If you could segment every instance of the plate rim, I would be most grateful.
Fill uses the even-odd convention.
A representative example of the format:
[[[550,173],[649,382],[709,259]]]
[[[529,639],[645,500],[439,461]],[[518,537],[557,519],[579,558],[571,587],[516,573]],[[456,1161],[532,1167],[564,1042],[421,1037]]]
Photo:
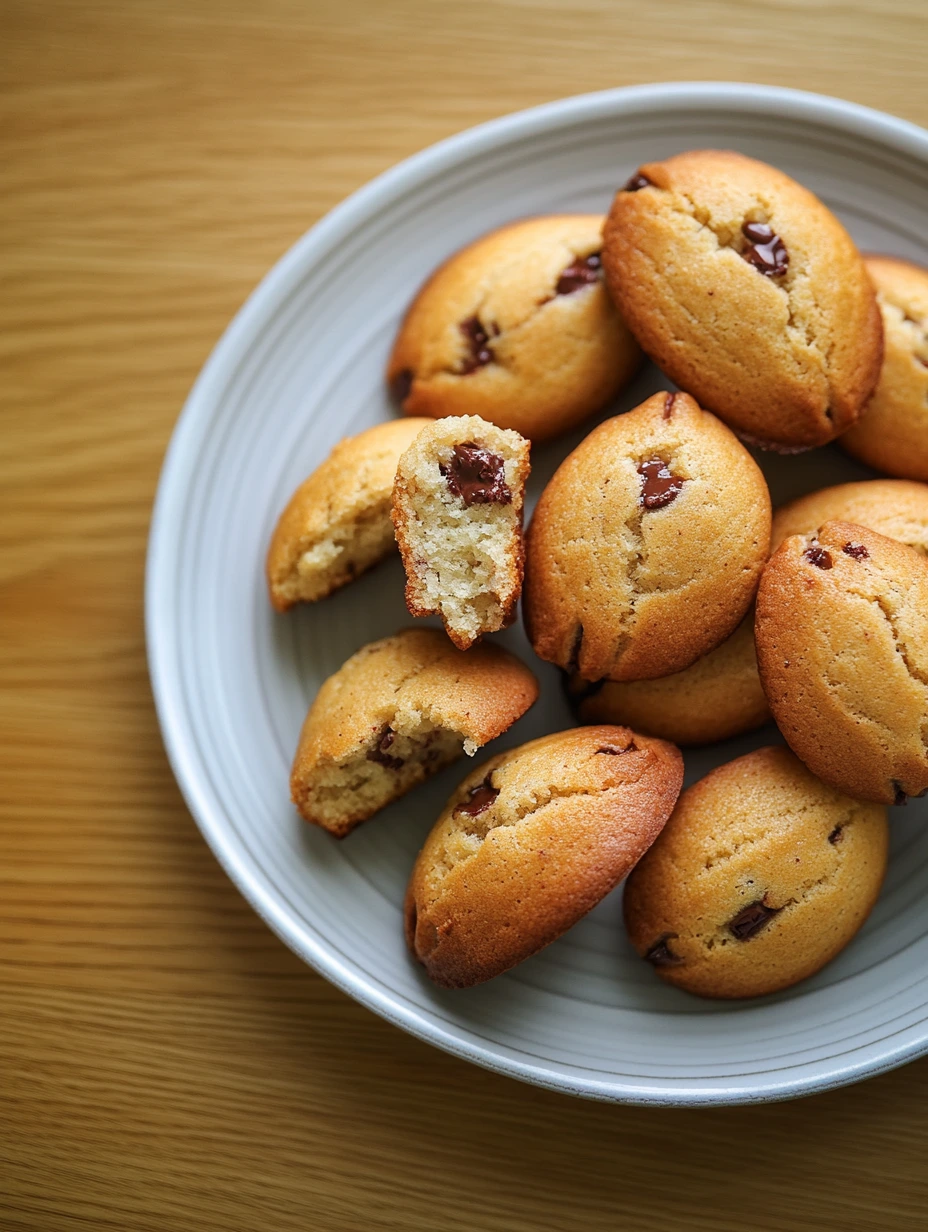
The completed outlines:
[[[661,1086],[645,1081],[586,1079],[520,1060],[501,1045],[494,1049],[458,1035],[357,975],[331,947],[303,934],[245,859],[232,849],[224,834],[225,814],[214,809],[202,785],[199,760],[185,741],[183,683],[171,666],[177,632],[169,617],[175,542],[182,531],[177,517],[178,499],[189,487],[195,469],[198,439],[205,429],[218,390],[237,361],[242,345],[273,308],[296,286],[312,263],[398,189],[408,193],[442,170],[501,145],[551,130],[625,114],[639,106],[651,113],[694,108],[805,120],[862,136],[928,165],[928,132],[916,124],[869,107],[816,93],[735,81],[683,81],[623,87],[570,96],[495,118],[450,136],[400,161],[354,191],[313,225],[275,262],[243,303],[203,364],[174,426],[159,476],[150,526],[145,571],[144,621],[149,675],[162,738],[171,768],[188,808],[217,861],[255,912],[302,960],[359,1003],[415,1037],[494,1072],[552,1090],[601,1101],[652,1106],[723,1106],[779,1101],[832,1089],[897,1067],[928,1052],[928,1029],[909,1043],[893,1047],[863,1044],[861,1050],[882,1047],[880,1055],[849,1064],[806,1063],[814,1072],[776,1081],[725,1086],[718,1080],[703,1086],[693,1079],[674,1090],[672,1077]]]

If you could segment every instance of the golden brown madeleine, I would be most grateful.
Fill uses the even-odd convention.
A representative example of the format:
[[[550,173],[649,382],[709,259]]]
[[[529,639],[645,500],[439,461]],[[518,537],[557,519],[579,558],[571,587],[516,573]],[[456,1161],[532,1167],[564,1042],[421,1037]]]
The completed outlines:
[[[682,794],[664,830],[630,876],[624,892],[625,924],[633,946],[667,982],[704,997],[741,998],[775,992],[810,976],[834,958],[856,934],[877,899],[886,868],[889,838],[885,807],[851,799],[821,782],[786,748],[768,746],[718,767]]]
[[[826,443],[852,425],[877,383],[882,357],[882,324],[872,284],[857,249],[842,225],[818,198],[777,169],[731,151],[697,150],[645,165],[616,195],[604,231],[603,263],[610,292],[640,344],[670,378],[746,438],[770,448],[792,451]]]
[[[498,631],[513,622],[522,587],[524,560],[522,522],[525,485],[530,471],[530,443],[514,431],[500,429],[476,416],[430,420],[403,454],[397,466],[393,496],[394,528],[407,576],[406,603],[413,616],[440,615],[451,640],[463,651],[486,633]]]
[[[637,680],[678,673],[729,637],[749,609],[769,547],[770,503],[765,480],[753,459],[727,427],[684,394],[657,394],[632,411],[602,423],[564,461],[542,493],[527,535],[523,612],[530,639],[537,655],[587,679]]]
[[[923,555],[928,555],[928,485],[906,480],[887,479],[855,482],[832,486],[803,496],[774,510],[771,538],[772,553],[789,535],[809,535],[828,521],[843,521],[865,526],[879,534],[908,545]]]
[[[567,688],[581,722],[622,724],[681,745],[705,745],[752,730],[771,718],[758,673],[754,643],[754,618],[752,610],[728,639],[681,672],[655,679],[623,682],[604,681],[591,685],[577,677],[570,678]]]
[[[550,943],[572,926],[623,879],[654,840],[670,814],[682,783],[682,758],[675,746],[635,734],[626,728],[603,725],[555,733],[493,758],[464,778],[431,832],[414,866],[405,902],[406,937],[410,948],[435,982],[446,987],[470,987],[504,972]]]
[[[882,368],[877,388],[858,421],[839,441],[846,450],[869,465],[888,474],[913,480],[928,481],[928,270],[900,259],[872,256],[864,261],[876,288],[884,326],[885,348]]]
[[[338,443],[326,460],[298,487],[280,517],[269,547],[266,569],[271,604],[280,612],[299,602],[319,600],[349,582],[389,554],[396,547],[391,517],[392,490],[398,459],[428,420],[410,420],[384,422]]]
[[[758,592],[755,634],[760,675],[774,718],[794,752],[824,781],[856,798],[891,804],[926,792],[928,781],[928,561],[908,547],[856,524],[827,521],[815,536],[792,536],[784,541],[765,569]]]
[[[446,261],[422,287],[402,323],[388,367],[388,379],[407,414],[432,416],[477,415],[504,428],[513,428],[536,443],[567,431],[609,403],[633,374],[642,358],[638,347],[609,298],[601,276],[602,215],[556,215],[521,220],[484,236]]]
[[[303,725],[291,773],[291,797],[304,818],[340,837],[462,754],[473,755],[478,748],[505,732],[536,700],[539,686],[530,670],[516,657],[497,645],[484,645],[466,654],[455,649],[439,629],[408,629],[363,647],[321,686]]]

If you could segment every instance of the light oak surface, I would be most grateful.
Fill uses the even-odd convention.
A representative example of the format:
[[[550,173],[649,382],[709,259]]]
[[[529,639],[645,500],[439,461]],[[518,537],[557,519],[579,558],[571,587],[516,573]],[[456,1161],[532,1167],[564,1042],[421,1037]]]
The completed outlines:
[[[122,0],[118,3],[5,0],[0,6],[0,278],[0,611],[0,980],[0,1227],[6,1230],[133,1229],[514,1232],[563,1229],[880,1231],[926,1227],[928,1060],[827,1096],[762,1108],[683,1111],[596,1106],[523,1086],[452,1059],[386,1025],[306,969],[252,913],[211,856],[184,806],[162,749],[147,682],[142,623],[143,560],[150,510],[162,454],[189,386],[223,328],[261,274],[313,221],[373,175],[433,141],[494,115],[580,91],[653,80],[739,78],[833,93],[928,124],[923,0],[782,0],[778,3],[485,0]]]

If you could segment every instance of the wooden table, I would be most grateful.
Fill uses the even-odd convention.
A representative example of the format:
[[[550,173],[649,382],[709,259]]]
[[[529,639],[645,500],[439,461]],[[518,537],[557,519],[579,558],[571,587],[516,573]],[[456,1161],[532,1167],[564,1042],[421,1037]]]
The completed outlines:
[[[572,93],[649,80],[746,79],[830,92],[928,124],[923,0],[781,3],[585,0],[258,0],[5,0],[0,10],[2,220],[0,519],[2,847],[0,851],[0,1228],[12,1230],[129,1229],[520,1232],[524,1230],[873,1230],[925,1228],[928,1060],[828,1096],[766,1108],[670,1111],[591,1105],[507,1081],[448,1057],[384,1024],[305,968],[252,913],[215,863],[182,802],[163,753],[147,680],[142,627],[142,580],[147,524],[162,454],[191,381],[224,327],[260,275],[313,221],[374,174],[433,141],[494,115]]]

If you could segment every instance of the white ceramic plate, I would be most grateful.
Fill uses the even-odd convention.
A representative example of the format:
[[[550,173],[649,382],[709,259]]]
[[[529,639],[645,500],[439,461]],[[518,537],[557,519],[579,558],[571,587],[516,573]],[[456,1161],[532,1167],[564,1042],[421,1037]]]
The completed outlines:
[[[730,1103],[784,1098],[846,1083],[928,1052],[928,799],[894,811],[891,872],[878,906],[857,940],[822,973],[785,994],[741,1004],[704,1002],[665,986],[633,953],[622,931],[619,890],[560,941],[503,978],[466,993],[436,990],[406,954],[400,925],[403,891],[416,850],[465,767],[459,763],[339,843],[299,821],[288,800],[288,769],[301,721],[319,683],[361,645],[408,623],[397,558],[320,604],[280,617],[272,614],[263,588],[263,556],[275,519],[294,486],[323,459],[336,440],[392,415],[381,376],[398,317],[424,276],[448,254],[488,229],[520,216],[555,211],[606,211],[615,189],[643,162],[694,147],[731,147],[780,166],[819,194],[842,218],[863,248],[928,261],[928,133],[886,115],[810,94],[738,84],[682,84],[641,87],[568,99],[484,125],[417,155],[362,189],[311,230],[266,277],[220,341],[189,398],[165,462],[152,529],[147,580],[147,621],[151,673],[168,753],[191,810],[219,860],[257,911],[296,953],[357,1000],[413,1034],[489,1068],[560,1090],[609,1100],[665,1104]],[[868,472],[831,447],[794,458],[764,460],[775,501]],[[500,638],[539,670],[543,700],[498,743],[504,748],[571,724],[554,669],[535,660],[519,627]],[[725,760],[779,737],[771,730],[686,756],[688,782]],[[580,436],[534,451],[531,499]],[[617,405],[625,410],[668,382],[648,369]]]

